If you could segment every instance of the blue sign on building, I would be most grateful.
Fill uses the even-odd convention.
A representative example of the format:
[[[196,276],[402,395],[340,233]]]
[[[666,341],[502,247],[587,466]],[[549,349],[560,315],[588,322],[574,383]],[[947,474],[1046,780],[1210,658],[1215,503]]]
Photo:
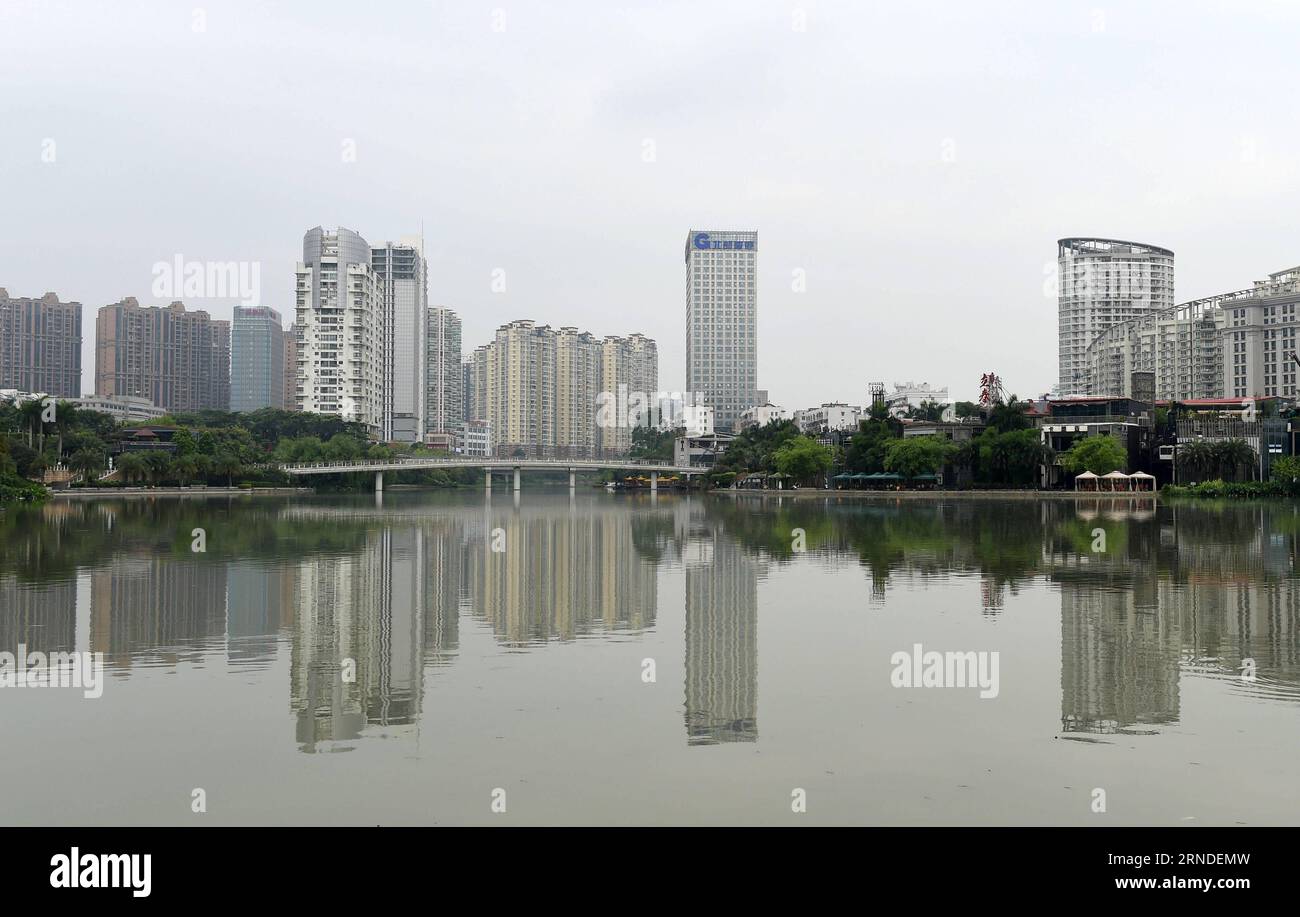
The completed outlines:
[[[755,250],[756,242],[752,240],[711,240],[709,233],[696,233],[693,239],[694,248],[701,250]]]

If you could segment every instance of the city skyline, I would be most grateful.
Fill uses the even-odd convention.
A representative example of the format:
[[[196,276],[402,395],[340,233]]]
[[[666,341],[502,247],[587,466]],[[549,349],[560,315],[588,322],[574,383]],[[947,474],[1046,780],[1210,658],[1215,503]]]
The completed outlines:
[[[1152,10],[1045,9],[1021,3],[994,10],[952,10],[936,21],[923,10],[809,9],[805,32],[794,31],[789,12],[727,4],[620,11],[590,5],[547,12],[513,11],[498,33],[486,8],[414,8],[383,17],[363,50],[347,40],[354,21],[346,6],[322,3],[308,25],[285,13],[238,4],[209,12],[205,31],[193,32],[189,13],[146,4],[126,11],[54,9],[5,13],[13,48],[0,73],[26,100],[8,113],[11,142],[0,154],[13,220],[0,229],[0,282],[15,296],[38,297],[49,291],[93,307],[147,292],[152,264],[175,257],[262,263],[263,304],[290,311],[294,237],[319,221],[369,227],[424,225],[433,300],[460,306],[466,342],[484,342],[500,324],[523,316],[613,333],[609,309],[624,311],[645,334],[663,343],[663,378],[684,377],[680,336],[680,235],[692,225],[749,226],[763,232],[761,339],[789,343],[760,357],[761,384],[782,402],[862,401],[863,381],[931,377],[959,399],[973,399],[981,372],[995,370],[1021,397],[1046,391],[1055,380],[1055,299],[1047,286],[1057,238],[1081,234],[1147,241],[1179,252],[1178,301],[1213,295],[1293,260],[1286,208],[1275,207],[1276,190],[1292,185],[1297,126],[1276,116],[1291,10],[1250,6],[1249,15],[1205,6],[1177,22]],[[123,51],[110,79],[74,54],[55,83],[35,79],[50,57],[109,38]],[[390,91],[374,100],[344,62],[352,55],[391,72]],[[758,75],[736,81],[721,112],[698,87],[717,68]],[[310,40],[272,55],[244,44],[249,35],[295,33]],[[941,364],[930,362],[934,342],[915,332],[917,317],[958,351]],[[209,112],[182,143],[168,126],[181,110]],[[186,302],[227,319],[236,300]],[[1069,120],[1044,130],[1065,100],[1079,103]],[[1250,226],[1242,244],[1222,245],[1227,226]],[[1190,57],[1219,62],[1202,74],[1179,64]],[[305,89],[336,104],[302,110]],[[1204,144],[1185,141],[1204,125],[1217,125]],[[134,152],[140,132],[154,136],[148,156]],[[794,269],[806,271],[806,292],[791,290]],[[505,270],[506,290],[492,292],[493,270]],[[114,226],[113,244],[102,245],[102,225]],[[67,80],[83,88],[75,101],[62,87]],[[94,345],[83,342],[83,376]]]

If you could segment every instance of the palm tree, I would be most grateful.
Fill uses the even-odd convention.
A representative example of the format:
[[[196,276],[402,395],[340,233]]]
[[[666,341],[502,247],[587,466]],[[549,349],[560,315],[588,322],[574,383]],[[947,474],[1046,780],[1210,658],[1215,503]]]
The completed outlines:
[[[63,433],[77,422],[79,410],[75,403],[61,400],[55,406],[55,423],[57,435],[57,454],[61,461],[63,453]]]
[[[171,461],[167,452],[155,451],[144,454],[144,458],[149,472],[150,479],[155,482],[163,480],[170,470]]]
[[[90,481],[104,466],[104,456],[99,452],[89,449],[81,449],[72,455],[68,461],[70,467],[81,474],[84,481]]]
[[[134,452],[124,452],[118,459],[116,467],[123,479],[129,483],[139,481],[147,478],[150,471],[149,464],[143,456]]]
[[[40,435],[43,444],[44,427],[42,416],[45,410],[44,402],[38,399],[33,399],[20,404],[19,413],[27,434],[27,443],[29,447],[40,451],[36,444],[36,435]]]
[[[1257,457],[1255,452],[1245,440],[1235,438],[1214,443],[1213,449],[1220,476],[1226,480],[1236,481],[1244,472],[1248,478],[1253,476],[1250,472],[1257,462]]]
[[[187,453],[174,457],[169,464],[169,471],[177,477],[181,486],[186,486],[189,479],[198,472],[198,464],[192,455]]]
[[[233,476],[241,471],[241,465],[237,457],[227,451],[217,455],[212,465],[213,473],[227,476],[228,487],[233,487]]]
[[[1200,481],[1207,480],[1217,469],[1217,460],[1210,443],[1199,439],[1178,445],[1178,464],[1185,478]]]

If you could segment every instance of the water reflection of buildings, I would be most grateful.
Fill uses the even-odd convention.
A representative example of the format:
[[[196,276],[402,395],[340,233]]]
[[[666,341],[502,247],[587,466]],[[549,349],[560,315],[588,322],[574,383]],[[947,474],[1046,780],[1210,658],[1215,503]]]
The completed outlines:
[[[520,513],[503,514],[484,520],[482,529],[470,539],[464,554],[465,581],[475,587],[467,598],[471,613],[487,622],[496,636],[507,644],[521,646],[557,639],[567,640],[596,631],[640,630],[653,626],[657,612],[657,578],[654,564],[636,549],[629,513],[577,511],[565,516],[525,510]]]
[[[1115,732],[1178,721],[1181,676],[1191,674],[1234,680],[1243,691],[1294,701],[1300,698],[1300,586],[1292,570],[1293,537],[1277,531],[1270,511],[1262,505],[1224,514],[1200,509],[1174,508],[1158,516],[1151,508],[1135,506],[1128,514],[1114,507],[1103,513],[1080,509],[1078,516],[1092,534],[1094,525],[1106,528],[1111,550],[1094,554],[1045,547],[1044,560],[1061,591],[1062,721],[1064,731]],[[1253,659],[1259,671],[1256,682],[1239,679],[1245,659]]]
[[[758,673],[757,614],[759,562],[734,540],[719,532],[686,541],[683,552],[686,565],[685,646],[685,721],[689,745],[699,745],[756,741],[758,737],[757,716]]]
[[[118,671],[220,661],[245,670],[269,667],[287,644],[291,708],[302,749],[355,740],[371,727],[389,732],[409,730],[421,718],[427,674],[454,660],[459,650],[461,612],[482,620],[496,639],[512,647],[574,638],[593,632],[638,631],[653,626],[657,613],[656,551],[670,540],[671,514],[607,507],[555,513],[553,505],[511,510],[465,508],[431,517],[427,510],[374,512],[355,508],[289,505],[277,517],[293,523],[279,552],[255,562],[158,548],[151,534],[168,526],[165,521],[79,506],[86,565],[69,567],[64,578],[40,585],[21,583],[12,575],[0,575],[0,646],[45,651],[83,648],[104,653],[107,666]],[[504,552],[491,551],[492,531],[504,530]],[[209,532],[209,545],[220,543],[220,534]]]
[[[1176,721],[1179,714],[1180,643],[1178,614],[1158,604],[1154,579],[1143,578],[1127,589],[1106,588],[1094,582],[1085,584],[1067,580],[1061,582],[1061,658],[1062,730],[1069,732],[1105,733],[1128,730],[1143,724],[1161,724]]]
[[[91,571],[90,648],[104,654],[106,666],[125,670],[140,662],[161,661],[169,664],[181,661],[199,662],[224,643],[226,629],[228,564],[179,559],[160,554],[118,554],[106,565]]]
[[[358,739],[366,727],[407,728],[417,723],[423,706],[425,662],[445,663],[458,647],[456,563],[448,561],[459,545],[461,533],[453,525],[440,530],[411,527],[370,530],[360,550],[351,553],[312,555],[292,568],[295,581],[291,666],[291,704],[297,719],[297,738],[304,750],[314,750],[318,743]]]
[[[0,576],[0,651],[15,652],[20,644],[32,651],[48,653],[61,651],[68,652],[76,649],[77,599],[76,581],[71,579],[52,583],[34,584],[21,583],[13,576]]]

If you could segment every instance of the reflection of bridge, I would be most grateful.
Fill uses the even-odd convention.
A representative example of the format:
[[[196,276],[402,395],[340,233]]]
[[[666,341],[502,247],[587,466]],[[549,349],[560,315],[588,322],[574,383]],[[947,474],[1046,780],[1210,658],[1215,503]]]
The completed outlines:
[[[513,473],[514,491],[521,490],[521,471],[568,471],[570,490],[576,488],[576,472],[581,471],[635,471],[650,474],[650,491],[657,491],[659,473],[687,477],[704,473],[704,468],[640,462],[632,460],[577,460],[458,458],[400,458],[375,461],[344,461],[279,465],[280,470],[290,475],[306,475],[356,473],[375,473],[375,491],[383,491],[383,472],[441,469],[485,469],[485,489],[490,492],[493,473]]]

